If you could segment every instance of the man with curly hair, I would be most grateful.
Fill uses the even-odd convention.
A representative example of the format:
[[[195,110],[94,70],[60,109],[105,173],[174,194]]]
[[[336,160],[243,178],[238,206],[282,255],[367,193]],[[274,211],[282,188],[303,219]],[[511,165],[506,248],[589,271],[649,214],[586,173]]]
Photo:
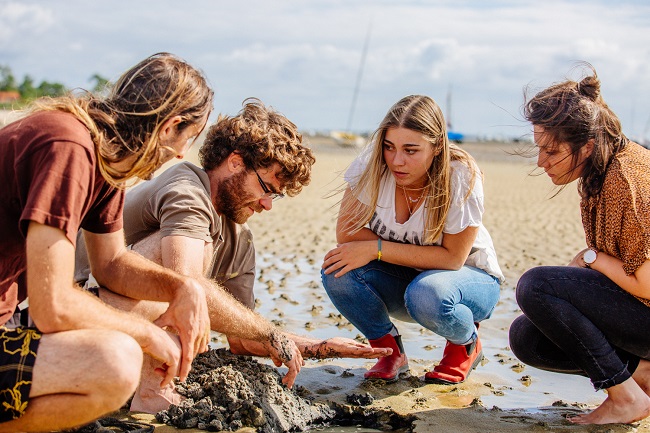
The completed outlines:
[[[250,309],[254,309],[255,254],[251,231],[245,223],[252,214],[271,210],[273,201],[285,196],[295,196],[309,183],[314,159],[311,150],[302,143],[302,137],[293,122],[256,99],[248,99],[236,117],[222,116],[209,129],[199,153],[202,168],[187,162],[176,164],[152,180],[137,186],[127,193],[124,214],[126,240],[132,249],[146,257],[178,272],[198,278],[206,277],[225,289],[235,298]],[[354,357],[374,358],[389,355],[387,349],[374,349],[347,338],[316,339],[289,334],[305,358]],[[161,394],[158,389],[143,382],[132,403],[131,410],[154,412],[164,409],[179,397],[170,390]],[[154,321],[165,307],[124,298],[103,288],[97,288],[100,298],[119,308],[136,311]],[[264,344],[227,335],[231,352],[244,355],[269,356],[270,352]],[[219,332],[224,321],[238,321],[238,317],[225,317],[213,307],[218,300],[207,291],[208,306],[212,329]],[[79,247],[75,279],[82,284],[89,274],[83,249]],[[86,287],[93,285],[91,277]]]

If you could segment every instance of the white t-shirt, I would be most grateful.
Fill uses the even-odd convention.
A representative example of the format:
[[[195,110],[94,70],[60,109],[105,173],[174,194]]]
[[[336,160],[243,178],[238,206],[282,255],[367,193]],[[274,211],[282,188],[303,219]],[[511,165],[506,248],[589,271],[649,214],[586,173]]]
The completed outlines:
[[[441,245],[444,233],[457,234],[470,226],[480,228],[465,265],[476,267],[499,279],[501,284],[505,279],[499,266],[492,240],[487,230],[482,223],[482,217],[484,210],[484,197],[483,186],[478,174],[475,178],[474,184],[470,186],[471,172],[463,162],[451,161],[451,203],[441,236],[429,245]],[[395,201],[396,182],[390,171],[387,169],[381,180],[377,206],[368,226],[372,231],[385,240],[420,245],[428,245],[424,241],[424,206],[420,206],[404,223],[396,223]],[[367,164],[368,155],[364,152],[352,162],[344,176],[345,181],[354,187]],[[370,201],[370,194],[363,190],[356,199],[367,205]],[[471,187],[471,192],[465,201],[466,194]]]

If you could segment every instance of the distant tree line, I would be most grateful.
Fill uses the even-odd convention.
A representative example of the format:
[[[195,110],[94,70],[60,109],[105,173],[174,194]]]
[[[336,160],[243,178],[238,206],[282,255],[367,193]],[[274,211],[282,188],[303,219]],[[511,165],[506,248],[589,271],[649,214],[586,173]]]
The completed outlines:
[[[28,102],[37,98],[46,96],[53,97],[64,95],[70,90],[62,83],[43,81],[37,85],[31,76],[25,75],[22,81],[19,84],[9,66],[0,65],[0,92],[4,97],[4,101],[0,97],[0,105],[17,102],[20,104]],[[90,79],[96,83],[91,91],[98,92],[103,91],[108,84],[108,80],[98,74],[94,74]]]

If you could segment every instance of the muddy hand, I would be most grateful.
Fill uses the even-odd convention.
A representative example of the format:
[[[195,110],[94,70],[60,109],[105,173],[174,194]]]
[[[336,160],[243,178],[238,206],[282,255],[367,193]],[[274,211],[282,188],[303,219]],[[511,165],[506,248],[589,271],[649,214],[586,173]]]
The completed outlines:
[[[368,359],[385,357],[392,354],[392,349],[388,348],[373,348],[368,345],[360,343],[352,339],[340,337],[334,337],[309,346],[305,348],[303,353],[304,357],[314,359],[337,358],[368,358]]]
[[[283,333],[277,330],[271,332],[268,340],[264,344],[267,348],[269,354],[275,365],[279,367],[283,364],[289,369],[282,381],[282,383],[286,385],[291,389],[299,372],[304,364],[302,356],[296,344]]]

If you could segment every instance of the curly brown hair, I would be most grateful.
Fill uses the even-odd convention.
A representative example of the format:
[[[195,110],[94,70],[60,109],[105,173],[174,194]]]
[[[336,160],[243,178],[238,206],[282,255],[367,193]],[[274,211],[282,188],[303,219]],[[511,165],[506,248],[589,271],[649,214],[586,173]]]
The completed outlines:
[[[283,115],[264,105],[259,99],[249,98],[244,101],[242,110],[234,117],[220,115],[216,123],[209,128],[206,138],[199,151],[201,165],[206,170],[211,170],[220,165],[233,152],[239,154],[249,170],[267,168],[276,163],[281,167],[280,171],[276,176],[280,182],[282,190],[286,195],[295,196],[310,182],[311,170],[315,160],[311,150],[303,144],[301,135],[294,124]]]

